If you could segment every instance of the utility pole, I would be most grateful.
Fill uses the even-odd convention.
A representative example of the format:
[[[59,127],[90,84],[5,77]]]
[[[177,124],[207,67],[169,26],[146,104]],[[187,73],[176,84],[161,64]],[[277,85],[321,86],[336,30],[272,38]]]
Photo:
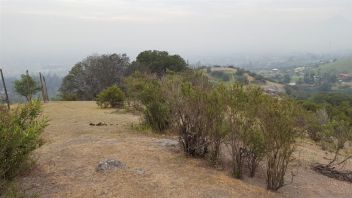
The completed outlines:
[[[42,98],[44,103],[46,103],[47,102],[46,97],[46,96],[43,83],[43,78],[41,72],[39,72],[40,81],[41,85]]]
[[[46,97],[46,101],[49,101],[49,98],[47,89],[45,77],[43,75],[43,81],[45,92]]]
[[[6,86],[4,78],[2,69],[0,69],[0,72],[1,76],[4,89],[6,98],[7,106],[8,106],[8,110],[10,110],[10,103],[8,95]]]

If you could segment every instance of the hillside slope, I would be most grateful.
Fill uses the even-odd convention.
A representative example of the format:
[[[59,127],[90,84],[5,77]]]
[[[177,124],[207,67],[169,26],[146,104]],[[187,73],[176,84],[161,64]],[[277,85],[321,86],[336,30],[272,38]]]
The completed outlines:
[[[346,57],[348,58],[339,59],[334,62],[321,65],[318,67],[321,71],[321,73],[327,73],[335,71],[338,73],[344,72],[352,74],[352,57]]]
[[[242,69],[231,67],[211,67],[211,69],[204,69],[202,70],[205,75],[209,77],[209,79],[215,81],[219,82],[228,83],[240,82],[245,84],[254,85],[258,86],[269,92],[278,93],[285,93],[284,85],[282,84],[266,80],[265,78],[261,76],[256,74]]]
[[[256,197],[350,197],[352,189],[350,184],[325,177],[310,170],[309,166],[312,162],[321,161],[330,156],[318,149],[314,144],[306,143],[301,143],[295,155],[295,159],[287,175],[287,182],[291,179],[291,172],[296,175],[292,183],[282,188],[276,194],[265,190],[265,172],[261,169],[255,178],[245,178],[241,180],[233,179],[228,170],[218,170],[208,165],[205,161],[186,157],[173,145],[175,138],[163,136],[141,134],[131,129],[131,124],[140,122],[140,117],[132,114],[114,110],[98,109],[94,102],[52,102],[45,105],[45,114],[50,118],[50,123],[43,135],[45,142],[43,146],[36,150],[34,154],[37,159],[37,164],[32,171],[18,179],[21,189],[30,194],[36,194],[41,197],[147,197]],[[104,172],[97,172],[96,168],[99,162],[105,159],[120,160],[125,166],[121,169]],[[107,126],[91,126],[90,123],[97,123],[104,122]]]

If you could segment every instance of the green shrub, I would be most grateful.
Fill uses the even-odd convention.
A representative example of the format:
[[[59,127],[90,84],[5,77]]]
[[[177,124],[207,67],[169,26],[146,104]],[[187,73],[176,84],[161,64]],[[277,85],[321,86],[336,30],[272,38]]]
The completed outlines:
[[[59,100],[64,101],[77,101],[78,99],[78,98],[75,94],[67,93],[61,93],[59,96]]]
[[[96,99],[97,104],[102,108],[106,108],[110,107],[112,108],[119,107],[123,107],[124,102],[125,98],[125,94],[124,93],[120,88],[115,85],[112,86],[107,88],[100,93],[98,95]]]
[[[162,92],[161,87],[162,82],[154,76],[149,76],[138,73],[134,73],[133,75],[126,80],[128,91],[129,100],[133,101],[138,100],[142,104],[142,108],[135,108],[140,109],[143,113],[145,122],[155,131],[162,132],[169,128],[169,117],[170,111],[168,106],[165,100]]]
[[[32,101],[24,106],[19,107],[13,111],[2,111],[0,115],[0,192],[4,191],[5,183],[15,177],[22,169],[26,161],[28,161],[30,152],[35,149],[40,145],[40,135],[47,124],[47,120],[41,117],[41,105],[39,101]]]
[[[227,73],[223,71],[211,71],[210,74],[212,76],[215,78],[218,78],[216,79],[224,81],[226,82],[230,80],[230,74]]]
[[[164,103],[157,101],[156,101],[147,105],[144,113],[146,122],[149,124],[151,128],[160,132],[161,132],[167,129],[169,125],[169,110],[168,106]]]
[[[261,128],[263,128],[264,142],[266,146],[266,151],[265,155],[266,159],[267,185],[268,190],[276,191],[284,185],[284,178],[288,165],[292,159],[291,157],[295,149],[295,139],[301,134],[302,130],[299,125],[299,121],[301,113],[299,106],[294,101],[283,98],[278,99],[267,96],[267,97],[260,110],[258,113],[261,120]]]
[[[242,75],[238,75],[237,72],[234,76],[235,80],[241,84],[245,85],[249,84],[249,80],[247,78],[244,74]]]
[[[208,138],[208,131],[209,129],[207,123],[208,121],[206,113],[207,112],[206,91],[201,87],[195,86],[188,82],[186,82],[181,84],[180,91],[180,95],[170,100],[178,100],[173,102],[174,105],[172,107],[173,111],[172,115],[175,123],[175,130],[178,132],[180,141],[185,153],[194,156],[204,157],[208,152],[209,141]]]
[[[303,119],[304,111],[292,100],[282,97],[280,99],[264,94],[263,90],[257,87],[246,86],[236,83],[231,86],[211,83],[207,77],[200,72],[188,71],[187,72],[167,74],[160,78],[153,76],[136,74],[127,80],[129,96],[143,104],[144,117],[147,124],[155,130],[162,131],[169,128],[177,133],[181,145],[185,154],[195,157],[207,157],[215,165],[223,153],[221,149],[225,146],[229,149],[232,162],[233,175],[241,179],[244,167],[249,169],[249,175],[253,177],[260,162],[266,159],[267,177],[267,188],[275,191],[284,185],[284,177],[294,149],[295,138],[299,136],[304,129],[309,130],[314,133],[317,128],[302,125]],[[216,76],[223,74],[215,72]]]
[[[229,130],[229,124],[225,118],[225,114],[226,104],[225,102],[226,88],[223,84],[218,84],[208,92],[207,97],[206,114],[205,114],[208,121],[208,125],[209,131],[207,135],[210,141],[209,148],[209,153],[208,158],[210,162],[214,165],[218,163],[221,153],[221,145],[226,135]]]
[[[237,178],[242,178],[243,168],[246,161],[250,170],[250,176],[254,176],[257,166],[263,155],[264,149],[263,136],[261,128],[259,126],[259,120],[257,117],[257,113],[262,101],[263,94],[262,90],[255,88],[246,88],[239,84],[235,84],[229,88],[226,95],[227,99],[227,103],[229,110],[227,118],[228,118],[230,126],[229,134],[226,138],[226,143],[230,149],[232,161],[233,176]]]
[[[209,152],[209,147],[215,148],[211,154],[210,158],[214,159],[218,157],[219,151],[217,146],[218,139],[221,135],[222,127],[216,127],[216,124],[222,120],[222,103],[217,103],[221,98],[221,92],[218,93],[212,92],[212,84],[201,73],[191,72],[181,75],[183,76],[169,76],[169,78],[164,80],[163,84],[164,88],[163,90],[166,100],[169,105],[171,112],[170,116],[172,121],[172,128],[178,133],[180,142],[185,153],[190,156],[205,157]],[[210,136],[210,132],[214,130],[213,136]],[[210,145],[213,140],[217,142],[212,145]]]

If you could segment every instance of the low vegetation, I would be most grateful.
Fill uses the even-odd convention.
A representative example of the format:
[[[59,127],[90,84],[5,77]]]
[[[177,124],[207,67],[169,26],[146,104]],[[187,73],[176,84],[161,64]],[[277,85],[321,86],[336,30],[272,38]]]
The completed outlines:
[[[339,160],[340,152],[345,143],[352,140],[352,99],[340,94],[322,94],[299,100],[300,97],[290,98],[288,96],[269,93],[258,86],[271,83],[264,77],[239,68],[229,67],[202,67],[198,69],[189,69],[183,59],[177,55],[169,55],[166,51],[142,51],[131,64],[126,55],[106,55],[88,58],[75,66],[65,79],[61,89],[64,96],[70,99],[91,99],[96,97],[98,105],[103,108],[110,107],[122,107],[125,103],[127,108],[132,108],[142,113],[144,118],[143,126],[159,133],[165,133],[169,132],[177,134],[184,153],[189,156],[207,159],[213,165],[221,165],[223,156],[230,156],[233,177],[241,179],[246,172],[251,177],[255,176],[259,164],[265,164],[267,189],[276,191],[285,185],[284,179],[295,148],[295,143],[298,138],[306,135],[324,147],[328,145],[329,150],[335,152],[335,158],[328,164],[323,166],[332,169],[342,164],[352,157],[348,156]],[[287,87],[288,94],[293,96],[300,91],[292,87]],[[331,79],[328,75],[318,81],[324,86],[324,79]],[[290,82],[289,76],[285,76],[283,81]],[[116,71],[112,74],[103,75],[108,71]],[[99,70],[101,64],[109,67]],[[307,84],[311,77],[306,76]],[[92,74],[94,78],[92,83]]]
[[[221,150],[223,144],[227,147],[232,159],[234,177],[241,178],[244,168],[248,168],[250,176],[254,176],[259,162],[266,161],[267,167],[267,188],[275,191],[284,185],[284,176],[294,148],[295,139],[303,129],[299,127],[298,116],[299,106],[294,101],[284,98],[275,98],[264,93],[260,88],[252,87],[244,87],[238,83],[230,86],[211,83],[202,73],[194,72],[186,72],[181,74],[170,74],[160,78],[135,76],[130,78],[128,90],[139,90],[138,93],[130,94],[139,96],[132,100],[139,99],[145,107],[144,111],[146,120],[153,128],[162,131],[160,127],[154,126],[164,126],[163,130],[169,129],[177,133],[185,154],[196,157],[203,157],[209,159],[212,164],[220,163],[220,157],[226,150]],[[155,113],[150,113],[152,103],[159,107],[154,109]]]
[[[30,159],[30,152],[39,146],[40,146],[40,135],[47,124],[46,119],[41,116],[41,106],[39,101],[32,101],[27,104],[23,105],[12,111],[2,110],[0,118],[0,194],[4,190],[6,183],[12,179],[22,171],[23,171],[27,163]]]
[[[333,93],[331,94],[318,94],[313,96],[307,100],[303,101],[303,106],[308,110],[313,113],[314,117],[311,119],[310,126],[314,126],[308,131],[311,138],[322,145],[323,149],[327,149],[335,153],[333,160],[332,158],[329,163],[324,165],[317,165],[321,169],[326,168],[323,170],[332,170],[339,167],[343,165],[347,160],[352,158],[352,155],[347,155],[340,156],[340,152],[344,147],[345,143],[352,141],[352,97],[342,94]]]
[[[118,86],[114,85],[112,86],[107,88],[97,95],[96,101],[98,106],[102,108],[106,108],[110,107],[112,108],[119,107],[123,107],[125,98],[125,94],[124,93]]]
[[[129,100],[133,108],[142,111],[145,121],[152,129],[161,133],[168,129],[170,123],[169,116],[170,112],[168,107],[165,102],[165,99],[162,93],[161,88],[161,83],[155,75],[147,75],[139,73],[136,73],[126,79]]]

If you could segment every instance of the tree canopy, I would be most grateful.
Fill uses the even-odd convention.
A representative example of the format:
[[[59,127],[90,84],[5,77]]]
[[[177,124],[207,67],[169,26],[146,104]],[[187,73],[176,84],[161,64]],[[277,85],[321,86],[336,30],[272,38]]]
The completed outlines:
[[[32,77],[28,75],[23,74],[22,73],[21,78],[22,79],[14,81],[15,89],[16,92],[22,96],[24,96],[25,97],[27,101],[31,101],[34,94],[35,95],[40,89],[40,88],[38,84]]]
[[[121,85],[123,76],[126,70],[129,65],[129,57],[125,54],[108,54],[106,55],[100,55],[90,56],[75,65],[64,79],[60,89],[63,99],[68,100],[93,100],[102,90],[115,84]]]
[[[149,51],[144,51],[139,54],[136,59],[136,60],[133,65],[137,70],[146,71],[151,73],[155,73],[160,76],[166,73],[167,70],[177,72],[185,70],[187,68],[187,64],[186,62],[181,56],[177,55],[169,55],[169,53],[165,51],[151,50],[147,50]]]

